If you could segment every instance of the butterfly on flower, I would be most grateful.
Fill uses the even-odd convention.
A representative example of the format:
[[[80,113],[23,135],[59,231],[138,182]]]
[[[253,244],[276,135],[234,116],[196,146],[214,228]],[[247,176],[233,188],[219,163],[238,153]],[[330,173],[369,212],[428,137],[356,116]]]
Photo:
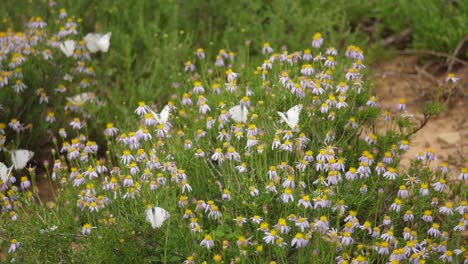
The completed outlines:
[[[242,105],[237,105],[229,109],[229,114],[230,116],[235,122],[240,123],[245,123],[247,120],[248,110],[246,106]]]
[[[109,48],[110,44],[110,39],[112,34],[113,33],[109,32],[105,34],[97,33],[89,33],[83,38],[86,48],[90,51],[88,52],[95,53],[100,51],[103,52],[107,52]]]
[[[303,107],[302,103],[291,108],[286,112],[285,113],[281,112],[277,112],[280,117],[281,117],[282,121],[286,122],[287,125],[292,129],[294,129],[297,125],[299,121],[299,116]]]
[[[9,169],[4,163],[0,162],[0,179],[1,179],[3,183],[7,183],[8,179],[9,176],[13,167],[12,165]]]
[[[69,57],[73,55],[76,46],[76,42],[73,40],[67,40],[59,44],[59,46],[60,50],[64,53],[66,57]]]
[[[24,149],[20,149],[16,150],[13,150],[11,154],[12,162],[13,160],[13,165],[15,170],[20,170],[26,167],[27,163],[31,160],[34,155],[34,152]]]
[[[151,225],[153,229],[161,227],[166,220],[169,219],[170,215],[168,211],[160,207],[156,207],[152,206],[146,210],[146,220],[151,223]]]
[[[158,124],[164,124],[168,121],[170,112],[170,106],[168,105],[167,104],[159,114],[153,111],[149,106],[145,105],[144,108],[153,115],[156,120]]]

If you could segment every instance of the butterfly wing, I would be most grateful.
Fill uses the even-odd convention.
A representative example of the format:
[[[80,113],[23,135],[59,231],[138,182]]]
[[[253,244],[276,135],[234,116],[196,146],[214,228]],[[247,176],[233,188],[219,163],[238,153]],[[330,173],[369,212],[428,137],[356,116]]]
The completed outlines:
[[[280,117],[281,117],[282,121],[286,122],[287,125],[292,129],[294,129],[297,125],[299,121],[299,116],[303,106],[304,105],[300,104],[289,109],[286,113],[278,112],[277,112]]]
[[[248,109],[240,105],[237,105],[229,109],[229,113],[231,118],[236,122],[240,123],[244,123],[247,121]]]
[[[8,168],[4,163],[0,162],[0,177],[3,183],[7,183],[9,174],[10,174],[12,168],[8,169]]]
[[[152,207],[146,210],[146,221],[148,221],[154,229],[155,227],[156,229],[154,221],[155,210],[154,212],[154,207]]]
[[[95,98],[95,94],[90,92],[86,92],[78,94],[77,94],[72,97],[67,97],[66,99],[73,104],[76,105],[79,103],[85,103],[89,101],[91,101]]]
[[[278,110],[277,114],[281,117],[281,122],[285,122],[288,123],[288,119],[286,115],[282,112],[279,112]]]
[[[243,114],[243,119],[244,121],[243,120],[244,123],[247,122],[248,110],[246,106],[242,106]]]
[[[107,52],[109,48],[110,44],[110,39],[112,34],[113,33],[109,32],[105,34],[100,36],[100,38],[96,41],[97,46],[101,52]]]
[[[146,110],[153,115],[155,119],[159,122],[159,114],[158,114],[152,110],[149,106],[146,105],[144,106],[145,110]]]
[[[304,105],[301,104],[297,105],[288,110],[286,114],[288,119],[288,120],[287,124],[293,129],[296,127],[299,121],[300,112],[301,112],[303,106]]]
[[[101,34],[93,33],[89,33],[83,38],[86,47],[91,53],[95,53],[99,51],[100,50],[98,45],[97,44],[98,39],[101,37]]]
[[[170,106],[168,105],[166,105],[163,109],[159,115],[159,118],[158,123],[163,124],[165,124],[168,120],[170,112]]]
[[[160,207],[155,207],[155,220],[156,226],[157,228],[161,227],[164,222],[169,218],[170,214],[164,209]]]
[[[12,157],[13,165],[16,170],[20,170],[26,167],[27,164],[34,155],[34,151],[33,153],[32,151],[23,149],[18,149],[20,150],[16,150],[12,151]]]
[[[76,44],[74,40],[67,40],[62,43],[60,43],[59,47],[64,54],[68,57],[72,56],[74,53],[75,48]]]

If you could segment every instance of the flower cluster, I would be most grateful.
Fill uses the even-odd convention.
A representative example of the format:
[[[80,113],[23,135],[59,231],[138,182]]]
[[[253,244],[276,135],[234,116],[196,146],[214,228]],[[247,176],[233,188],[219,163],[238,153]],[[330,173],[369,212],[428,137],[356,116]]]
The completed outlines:
[[[403,102],[381,115],[376,96],[370,94],[365,76],[364,52],[356,46],[350,46],[343,52],[333,47],[323,48],[325,41],[321,34],[313,35],[311,49],[290,52],[284,47],[278,53],[266,42],[262,51],[267,57],[253,67],[238,62],[234,53],[221,49],[213,62],[209,62],[202,48],[195,51],[198,58],[185,62],[186,81],[180,84],[180,93],[164,106],[140,102],[134,112],[142,119],[136,130],[124,132],[109,122],[104,132],[109,143],[105,158],[98,159],[98,146],[83,135],[70,139],[63,134],[64,141],[50,176],[61,183],[62,189],[75,191],[76,203],[72,203],[86,223],[77,232],[92,237],[91,227],[99,230],[114,227],[108,223],[136,222],[135,228],[142,232],[155,232],[177,239],[176,251],[187,255],[186,263],[209,261],[230,263],[242,260],[310,262],[311,258],[334,259],[338,263],[410,262],[421,263],[432,261],[462,262],[465,249],[460,235],[468,225],[468,203],[466,193],[467,168],[463,168],[456,181],[443,163],[436,171],[428,166],[436,160],[434,151],[429,149],[415,158],[408,169],[399,167],[402,156],[409,148],[409,136],[398,124],[411,122]],[[73,132],[83,133],[81,120],[73,120]],[[380,117],[385,131],[372,127]]]
[[[40,17],[31,18],[22,32],[16,32],[10,27],[0,33],[0,110],[4,119],[0,121],[0,152],[4,153],[3,157],[8,157],[7,152],[15,152],[14,148],[32,136],[35,142],[40,142],[46,135],[46,129],[58,130],[60,137],[66,139],[68,132],[81,129],[86,126],[86,121],[91,116],[86,104],[93,104],[100,105],[93,91],[95,73],[91,60],[89,48],[84,47],[89,43],[80,39],[78,28],[81,22],[79,18],[69,17],[65,9],[59,9],[58,18],[52,23],[48,23]],[[11,156],[11,163],[15,165],[7,171],[1,171],[0,187],[2,199],[4,203],[0,206],[3,212],[9,215],[12,220],[18,220],[15,206],[18,202],[19,190],[28,190],[31,198],[31,177],[34,177],[34,168],[29,167],[29,175],[20,175],[20,189],[14,186],[16,180],[15,173],[25,168],[32,155],[20,157]],[[72,144],[72,149],[67,153],[70,160],[76,158],[78,148],[76,144]],[[94,152],[97,146],[87,145],[82,149],[86,154]],[[84,154],[77,157],[82,160],[86,158]],[[17,166],[18,161],[25,164]],[[32,132],[29,136],[26,131]],[[49,162],[45,162],[46,168]]]
[[[360,130],[369,126],[368,119],[378,113],[376,97],[369,94],[364,76],[364,53],[357,47],[350,45],[344,53],[348,60],[338,60],[338,51],[333,46],[322,51],[323,39],[318,32],[313,38],[311,50],[275,53],[268,43],[264,44],[263,53],[270,56],[255,69],[252,79],[242,67],[239,74],[230,64],[224,63],[223,51],[216,57],[215,69],[197,73],[195,64],[191,63],[187,70],[196,84],[190,92],[183,94],[175,120],[183,120],[174,126],[187,154],[193,153],[196,164],[208,163],[221,190],[202,200],[195,189],[196,204],[179,204],[185,211],[184,216],[194,237],[201,237],[200,246],[214,252],[213,260],[225,257],[228,262],[230,248],[242,256],[260,256],[265,249],[310,247],[320,241],[326,241],[335,246],[337,263],[367,263],[380,259],[395,262],[408,261],[415,264],[434,259],[452,262],[455,256],[463,260],[464,245],[457,242],[468,223],[468,203],[465,196],[453,200],[449,199],[449,193],[465,190],[464,168],[457,181],[451,180],[447,168],[431,172],[428,165],[436,159],[431,149],[416,158],[410,170],[404,172],[397,169],[402,156],[408,149],[408,135],[394,131],[390,128],[382,132],[369,132],[357,140]],[[231,231],[238,235],[233,239],[214,238],[212,224],[218,222],[231,222],[235,227]],[[404,119],[410,121],[404,102],[400,102],[395,111],[383,116],[384,121],[391,123]],[[206,68],[205,57],[199,56],[201,69]],[[201,177],[192,174],[192,182],[201,181]],[[195,135],[183,129],[192,125],[191,131],[197,131]],[[213,87],[211,92],[199,87]],[[188,263],[196,255],[189,255]],[[235,108],[237,104],[247,109]],[[285,114],[279,112],[291,108]]]
[[[2,111],[4,120],[0,120],[0,125],[3,132],[0,141],[0,151],[5,151],[7,147],[22,145],[21,138],[27,136],[24,132],[29,129],[36,138],[45,136],[46,129],[56,129],[70,125],[71,129],[81,125],[76,123],[73,118],[86,119],[89,115],[86,104],[96,104],[98,101],[93,91],[95,87],[95,71],[91,61],[90,51],[85,46],[85,41],[80,39],[79,27],[81,22],[79,18],[70,17],[64,9],[59,9],[58,18],[52,24],[39,17],[31,18],[23,31],[16,32],[11,28],[7,28],[0,32],[0,92]],[[20,132],[22,137],[17,137]],[[56,9],[52,7],[51,12]],[[61,112],[65,114],[56,114]]]

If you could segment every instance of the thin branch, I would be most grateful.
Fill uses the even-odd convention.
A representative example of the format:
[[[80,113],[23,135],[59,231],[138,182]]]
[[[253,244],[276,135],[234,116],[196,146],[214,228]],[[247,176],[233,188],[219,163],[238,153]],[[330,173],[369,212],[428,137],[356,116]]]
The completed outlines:
[[[397,42],[401,41],[408,37],[412,32],[410,28],[408,28],[396,34],[390,36],[386,38],[381,41],[381,44],[385,47],[389,46],[394,43]]]
[[[446,146],[440,147],[443,149],[451,149],[463,147],[468,146],[468,143],[463,143],[459,144]]]
[[[466,35],[458,44],[455,49],[452,55],[453,58],[457,58],[457,56],[459,52],[463,46],[463,45],[467,40],[468,42],[468,35]],[[451,73],[454,62],[455,61],[451,58],[448,58],[447,61],[449,64],[447,72],[450,73]]]
[[[455,62],[457,62],[466,66],[468,66],[468,62],[465,61],[453,56],[450,54],[439,52],[428,50],[402,50],[404,51],[399,51],[400,54],[414,54],[431,55],[440,57],[444,57],[452,59]]]
[[[432,82],[439,86],[442,84],[437,80],[437,78],[435,77],[431,74],[422,68],[417,66],[415,66],[415,69],[417,73],[426,77]]]
[[[413,131],[413,135],[424,127],[426,126],[430,119],[430,117],[428,115],[424,114],[424,116],[423,120],[418,128],[417,128]]]

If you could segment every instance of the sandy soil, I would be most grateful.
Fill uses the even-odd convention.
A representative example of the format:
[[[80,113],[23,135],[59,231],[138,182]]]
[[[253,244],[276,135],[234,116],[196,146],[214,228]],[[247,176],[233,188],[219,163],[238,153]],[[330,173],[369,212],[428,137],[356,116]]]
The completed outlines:
[[[432,119],[411,138],[410,151],[406,154],[405,159],[413,158],[418,152],[431,148],[435,151],[438,161],[436,165],[443,161],[448,163],[452,176],[458,176],[461,168],[468,166],[468,116],[466,111],[468,103],[468,78],[464,77],[468,73],[466,69],[454,69],[456,76],[460,77],[459,81],[453,89],[451,96],[444,113]],[[430,66],[430,62],[425,65],[421,64],[421,56],[409,55],[400,55],[390,60],[371,66],[374,70],[374,82],[376,86],[375,94],[376,94],[383,108],[395,108],[401,98],[405,98],[409,113],[414,115],[415,122],[420,124],[423,119],[421,112],[422,107],[427,100],[434,100],[437,93],[437,87],[444,85],[447,74],[446,71],[442,71],[440,66]],[[444,95],[448,94],[446,89]]]

